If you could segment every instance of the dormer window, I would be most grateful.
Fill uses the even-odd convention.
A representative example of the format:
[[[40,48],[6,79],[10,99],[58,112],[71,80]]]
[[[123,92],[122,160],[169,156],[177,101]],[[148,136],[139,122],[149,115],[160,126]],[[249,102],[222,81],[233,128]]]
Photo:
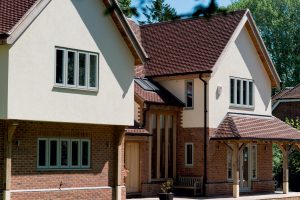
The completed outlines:
[[[89,52],[74,50],[63,48],[56,48],[55,84],[55,86],[75,89],[96,90],[98,89],[98,53]]]
[[[243,79],[239,78],[235,78],[231,77],[230,80],[230,104],[233,106],[249,107],[253,107],[254,106],[253,93],[253,80]]]

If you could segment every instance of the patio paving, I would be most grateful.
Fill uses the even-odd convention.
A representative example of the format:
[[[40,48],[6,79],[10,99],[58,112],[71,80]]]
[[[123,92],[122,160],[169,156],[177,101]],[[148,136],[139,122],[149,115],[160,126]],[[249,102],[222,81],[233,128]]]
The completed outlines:
[[[284,194],[281,192],[277,192],[273,194],[265,194],[247,195],[242,195],[238,198],[235,199],[241,200],[256,200],[275,199],[285,199],[300,200],[300,192],[289,192],[288,194]],[[219,197],[175,197],[174,200],[189,200],[198,199],[203,200],[207,199],[211,200],[215,199],[216,200],[225,200],[234,199],[232,196],[224,197],[226,196],[221,196]],[[129,200],[160,200],[157,198],[132,198]]]

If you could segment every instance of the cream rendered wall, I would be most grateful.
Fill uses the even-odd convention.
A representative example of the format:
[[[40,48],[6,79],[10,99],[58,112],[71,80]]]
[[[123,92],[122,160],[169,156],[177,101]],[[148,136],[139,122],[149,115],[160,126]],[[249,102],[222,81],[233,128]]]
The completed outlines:
[[[7,117],[7,97],[8,79],[8,56],[9,46],[7,45],[0,45],[0,119],[6,119]]]
[[[246,113],[265,115],[271,115],[271,82],[265,70],[256,50],[246,29],[244,27],[235,41],[231,44],[223,55],[220,61],[214,70],[211,78],[209,82],[209,128],[216,128],[225,116],[227,112]],[[230,108],[230,76],[242,78],[253,79],[254,81],[254,109]],[[222,86],[222,92],[219,98],[217,98],[216,91],[218,86]]]
[[[194,82],[194,108],[192,109],[184,109],[182,118],[183,122],[183,128],[188,128],[203,127],[204,125],[204,113],[203,115],[204,109],[204,86],[201,80],[199,79],[192,79]],[[168,80],[166,81],[159,81],[160,84],[168,90],[179,99],[183,102],[185,103],[185,84],[186,80]]]
[[[8,119],[16,119],[84,123],[102,124],[129,125],[133,124],[134,116],[134,92],[133,88],[134,66],[134,59],[120,34],[110,16],[104,16],[105,7],[102,1],[96,0],[52,0],[49,4],[16,42],[9,51],[9,68]],[[99,53],[99,92],[91,92],[75,90],[54,88],[55,46],[65,47],[95,52]]]

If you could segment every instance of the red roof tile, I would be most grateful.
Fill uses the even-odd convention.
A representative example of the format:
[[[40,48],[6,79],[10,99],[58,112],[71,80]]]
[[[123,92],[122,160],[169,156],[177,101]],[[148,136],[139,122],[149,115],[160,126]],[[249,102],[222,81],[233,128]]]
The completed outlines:
[[[227,114],[227,115],[217,129],[211,139],[214,140],[235,139],[244,140],[270,140],[277,141],[281,140],[292,141],[300,141],[300,131],[292,127],[273,116],[257,116],[237,114]]]
[[[11,29],[18,23],[27,12],[38,0],[0,0],[0,34],[8,34]]]
[[[293,90],[293,87],[287,87],[283,89],[274,95],[272,96],[272,100],[275,101],[285,96],[287,92],[288,93],[292,88]]]
[[[148,25],[144,25],[140,27],[142,40],[142,44],[150,59],[145,65],[146,76],[157,76],[175,74],[180,74],[197,72],[210,71],[213,67],[220,56],[223,50],[246,12],[245,10],[241,11],[237,11],[226,14],[218,14],[208,19],[204,18],[186,19],[168,22],[165,22]]]
[[[136,95],[142,99],[144,101],[150,103],[163,104],[182,107],[185,105],[179,99],[172,94],[157,83],[151,82],[154,84],[159,88],[159,90],[153,91],[148,91],[142,88],[139,84],[135,82],[134,88],[135,94]]]

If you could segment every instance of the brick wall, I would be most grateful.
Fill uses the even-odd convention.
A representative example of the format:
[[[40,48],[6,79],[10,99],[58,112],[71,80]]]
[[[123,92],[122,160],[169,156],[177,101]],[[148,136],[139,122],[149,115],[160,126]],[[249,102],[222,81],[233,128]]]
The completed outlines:
[[[114,189],[116,176],[116,147],[120,129],[117,129],[113,126],[83,125],[75,124],[51,123],[28,122],[20,122],[13,137],[12,156],[12,190],[54,189],[58,189],[62,182],[61,188],[105,187],[109,187],[106,189],[79,190],[52,192],[39,192],[17,193],[12,193],[12,199],[26,199],[111,199],[114,193]],[[88,138],[91,142],[91,168],[87,170],[37,170],[37,139],[46,137],[53,138]],[[0,121],[0,134],[2,138],[4,132],[3,125]],[[122,143],[122,155],[124,152],[124,140]],[[15,141],[21,141],[18,147]],[[3,164],[3,159],[0,159],[0,165]],[[0,177],[3,175],[0,172]]]
[[[300,102],[283,102],[285,103],[280,103],[272,112],[272,114],[283,121],[285,121],[286,118],[294,119],[298,117],[300,118]]]
[[[203,144],[204,138],[204,129],[202,128],[181,128],[178,130],[177,137],[177,169],[177,174],[180,176],[203,176],[204,171],[204,167],[203,163],[204,157],[203,148],[204,142]],[[194,143],[194,165],[191,167],[186,167],[185,164],[185,143]]]

